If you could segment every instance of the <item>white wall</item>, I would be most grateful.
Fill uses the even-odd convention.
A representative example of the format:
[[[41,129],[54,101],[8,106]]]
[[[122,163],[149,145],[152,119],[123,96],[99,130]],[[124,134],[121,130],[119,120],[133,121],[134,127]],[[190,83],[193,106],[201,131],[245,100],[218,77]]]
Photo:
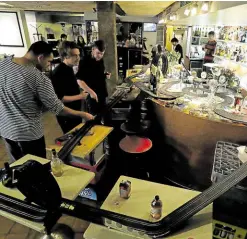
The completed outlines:
[[[147,39],[146,43],[147,51],[150,52],[151,52],[152,47],[156,45],[157,36],[157,32],[143,32],[143,37],[146,37]]]
[[[26,35],[24,29],[24,27],[26,27],[25,17],[24,12],[16,11],[12,10],[12,12],[17,12],[18,16],[18,20],[19,20],[22,37],[23,37],[24,47],[8,47],[0,46],[0,54],[5,54],[10,55],[14,54],[16,57],[20,57],[24,55],[26,52],[28,48],[27,43],[28,45],[29,40],[29,36]],[[5,10],[4,10],[2,11],[7,11]],[[1,12],[1,8],[0,10]],[[5,34],[7,34],[6,32]]]

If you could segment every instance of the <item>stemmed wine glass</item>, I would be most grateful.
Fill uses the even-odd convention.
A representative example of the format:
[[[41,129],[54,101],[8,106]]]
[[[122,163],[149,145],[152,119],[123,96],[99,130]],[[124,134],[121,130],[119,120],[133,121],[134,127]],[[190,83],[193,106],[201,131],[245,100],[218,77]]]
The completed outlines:
[[[214,106],[214,102],[213,104],[215,94],[217,90],[218,86],[218,81],[214,78],[212,79],[210,79],[208,83],[210,91],[210,92],[208,96],[208,100],[209,108],[211,108],[213,111]]]

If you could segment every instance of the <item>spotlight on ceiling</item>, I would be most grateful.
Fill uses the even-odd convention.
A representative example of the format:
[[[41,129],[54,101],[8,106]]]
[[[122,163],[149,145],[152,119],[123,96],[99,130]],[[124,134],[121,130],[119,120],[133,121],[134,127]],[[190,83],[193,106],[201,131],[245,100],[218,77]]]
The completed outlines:
[[[185,15],[188,16],[189,16],[190,12],[190,9],[188,8],[186,8],[184,12]]]
[[[195,5],[194,5],[191,11],[191,15],[193,16],[196,15],[198,6],[197,4]]]
[[[177,19],[177,15],[178,14],[175,13],[171,14],[170,19],[171,20],[176,20]]]
[[[208,2],[204,2],[202,5],[201,10],[205,12],[209,10],[209,3]]]

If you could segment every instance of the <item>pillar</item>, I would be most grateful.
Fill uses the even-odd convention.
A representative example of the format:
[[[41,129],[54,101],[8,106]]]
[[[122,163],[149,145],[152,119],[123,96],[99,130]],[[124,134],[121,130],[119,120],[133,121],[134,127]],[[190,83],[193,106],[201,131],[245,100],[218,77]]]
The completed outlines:
[[[117,84],[118,80],[117,54],[116,31],[116,20],[115,3],[111,1],[103,1],[101,2],[97,2],[98,27],[99,31],[99,39],[101,39],[105,41],[106,45],[106,50],[104,58],[104,60],[106,71],[111,72],[111,79],[107,81],[108,91],[110,96],[112,94]]]

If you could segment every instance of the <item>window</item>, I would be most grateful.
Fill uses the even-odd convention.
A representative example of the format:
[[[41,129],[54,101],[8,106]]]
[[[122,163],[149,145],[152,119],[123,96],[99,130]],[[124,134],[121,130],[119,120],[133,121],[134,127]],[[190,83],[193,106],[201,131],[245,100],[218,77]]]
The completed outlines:
[[[22,36],[20,28],[19,20],[18,19],[17,12],[1,12],[0,10],[0,46],[15,47],[23,47],[24,45]]]

